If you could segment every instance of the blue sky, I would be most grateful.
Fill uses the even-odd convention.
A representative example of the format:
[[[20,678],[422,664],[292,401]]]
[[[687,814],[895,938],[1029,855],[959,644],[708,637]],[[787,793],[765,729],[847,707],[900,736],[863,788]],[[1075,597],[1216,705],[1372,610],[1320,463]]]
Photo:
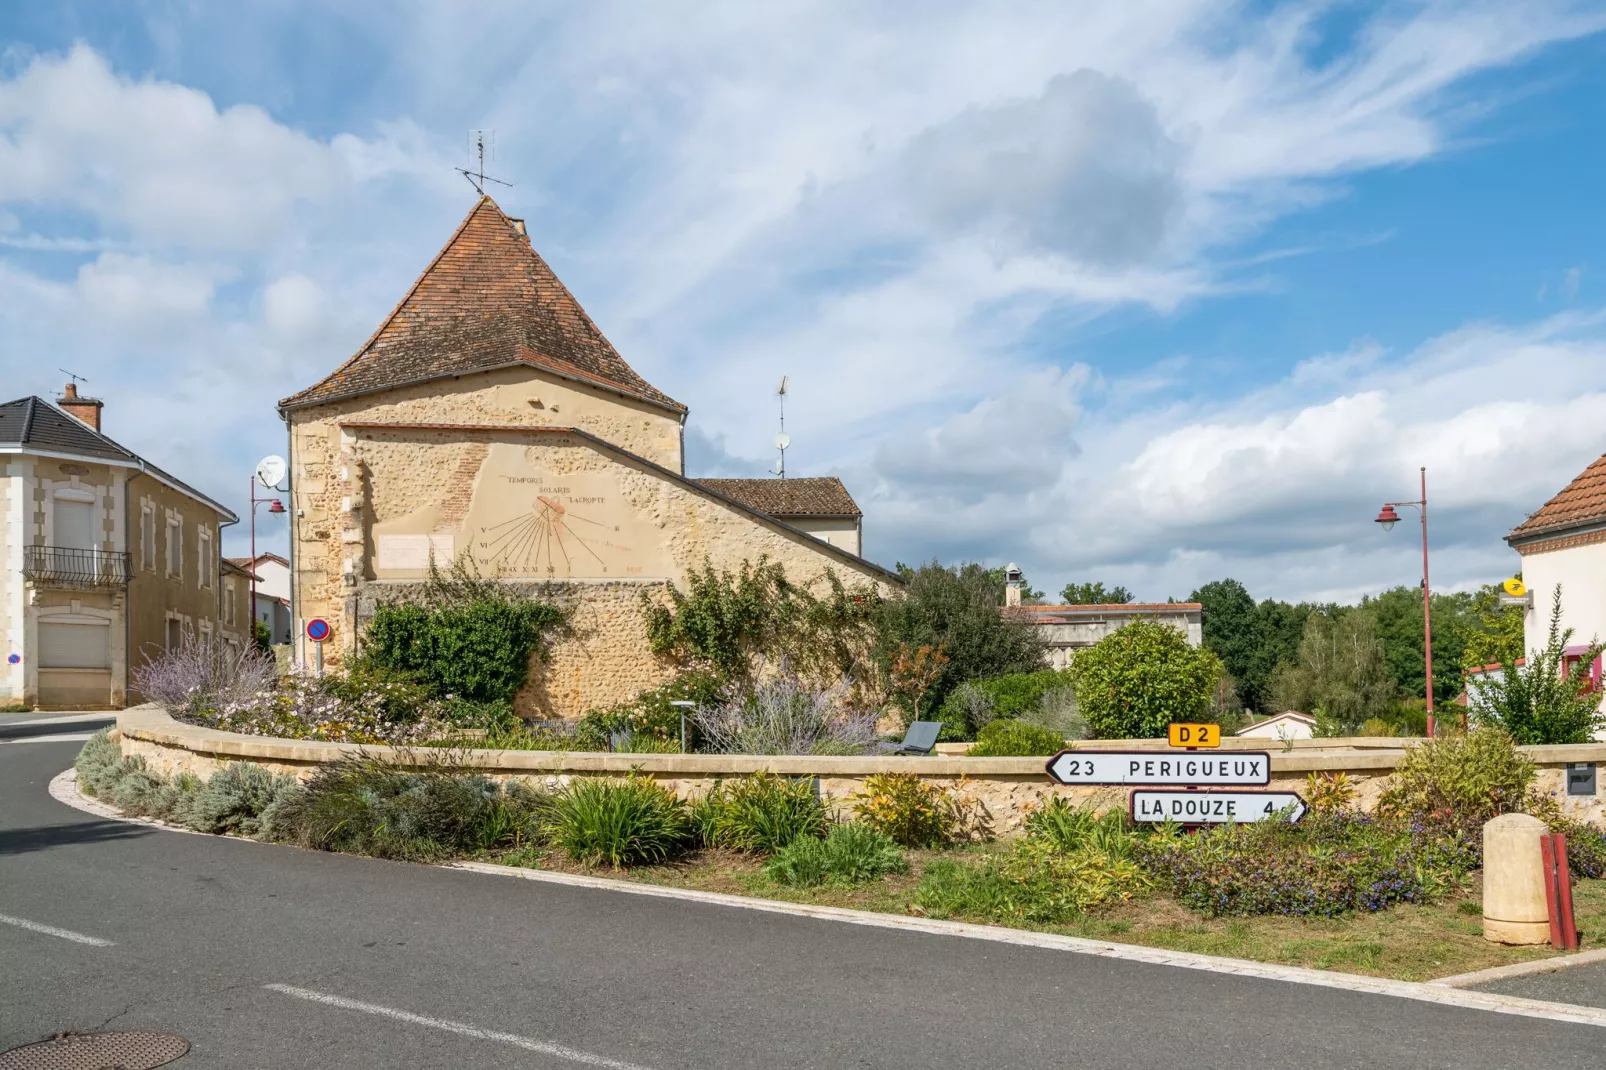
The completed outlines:
[[[1348,599],[1417,577],[1412,539],[1369,523],[1381,499],[1411,497],[1418,465],[1429,466],[1437,585],[1466,587],[1508,575],[1517,562],[1499,537],[1606,448],[1606,219],[1597,202],[1606,162],[1606,4],[1196,4],[1126,3],[557,5],[515,3],[371,5],[54,3],[0,14],[0,393],[54,395],[65,366],[88,376],[113,436],[234,503],[257,456],[284,448],[273,402],[324,375],[360,344],[473,203],[460,176],[468,128],[494,128],[500,204],[528,220],[535,243],[638,372],[690,406],[689,474],[760,475],[772,460],[773,382],[791,376],[789,472],[842,475],[866,512],[866,553],[877,560],[1018,560],[1040,587],[1095,577],[1158,600],[1230,574],[1262,596]]]

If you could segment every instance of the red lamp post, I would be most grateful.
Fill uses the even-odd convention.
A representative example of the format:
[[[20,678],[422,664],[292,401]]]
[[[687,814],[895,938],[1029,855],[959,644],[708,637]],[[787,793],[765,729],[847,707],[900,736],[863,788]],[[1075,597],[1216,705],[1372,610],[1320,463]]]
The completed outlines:
[[[1416,508],[1420,511],[1422,534],[1423,574],[1422,580],[1424,619],[1425,685],[1425,699],[1427,718],[1427,734],[1431,739],[1435,734],[1435,723],[1432,664],[1432,652],[1426,486],[1424,466],[1420,470],[1421,478],[1421,499],[1413,501],[1386,502],[1375,520],[1385,531],[1389,530],[1401,519],[1395,511],[1395,506]],[[1465,726],[1463,713],[1463,731]]]
[[[255,494],[257,479],[253,477],[250,487],[251,518],[250,527],[251,555],[249,572],[250,576],[250,588],[248,614],[251,620],[249,635],[251,643],[255,643],[256,606],[255,599],[257,578],[255,569],[257,556],[255,550],[255,520],[257,507],[262,504],[268,504],[269,514],[283,514],[287,511],[277,496],[260,498]]]

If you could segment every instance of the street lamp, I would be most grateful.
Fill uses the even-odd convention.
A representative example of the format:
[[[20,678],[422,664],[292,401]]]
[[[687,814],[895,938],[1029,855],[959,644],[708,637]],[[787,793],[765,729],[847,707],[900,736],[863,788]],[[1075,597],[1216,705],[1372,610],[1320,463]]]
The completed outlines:
[[[1423,574],[1422,580],[1424,619],[1425,685],[1425,699],[1427,718],[1427,734],[1431,739],[1435,734],[1434,696],[1433,690],[1431,621],[1428,555],[1427,502],[1424,466],[1420,469],[1421,481],[1421,499],[1413,501],[1385,502],[1375,521],[1387,532],[1401,519],[1395,510],[1396,506],[1415,508],[1420,511],[1422,532]],[[1465,732],[1464,712],[1462,727]]]

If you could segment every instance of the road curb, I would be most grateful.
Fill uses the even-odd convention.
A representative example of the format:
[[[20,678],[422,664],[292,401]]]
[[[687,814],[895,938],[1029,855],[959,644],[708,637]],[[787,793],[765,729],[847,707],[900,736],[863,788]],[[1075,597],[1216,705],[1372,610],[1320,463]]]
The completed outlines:
[[[717,906],[932,935],[949,936],[1283,982],[1606,1028],[1606,1009],[1564,1004],[1464,989],[1437,982],[1409,982],[1169,950],[977,924],[785,902],[613,879],[473,862],[453,862],[435,868],[619,893],[676,899]],[[49,794],[64,804],[102,818],[193,835],[213,836],[146,818],[126,817],[113,807],[80,793],[75,770],[70,768],[49,781]],[[241,837],[212,836],[239,842]]]
[[[1583,966],[1606,961],[1606,949],[1596,949],[1590,951],[1491,968],[1435,979],[1428,984],[1456,988],[1463,988],[1507,979],[1558,972],[1577,966]]]

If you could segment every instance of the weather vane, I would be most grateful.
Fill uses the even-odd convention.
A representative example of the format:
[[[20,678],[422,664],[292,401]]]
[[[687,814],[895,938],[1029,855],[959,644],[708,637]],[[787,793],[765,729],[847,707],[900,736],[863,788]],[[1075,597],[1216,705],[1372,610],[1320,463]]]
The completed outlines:
[[[475,168],[454,168],[467,179],[481,195],[484,195],[486,182],[491,182],[510,187],[512,183],[485,175],[486,141],[486,130],[472,130],[470,134],[470,148],[475,157]],[[494,130],[491,134],[492,152],[494,158]]]

